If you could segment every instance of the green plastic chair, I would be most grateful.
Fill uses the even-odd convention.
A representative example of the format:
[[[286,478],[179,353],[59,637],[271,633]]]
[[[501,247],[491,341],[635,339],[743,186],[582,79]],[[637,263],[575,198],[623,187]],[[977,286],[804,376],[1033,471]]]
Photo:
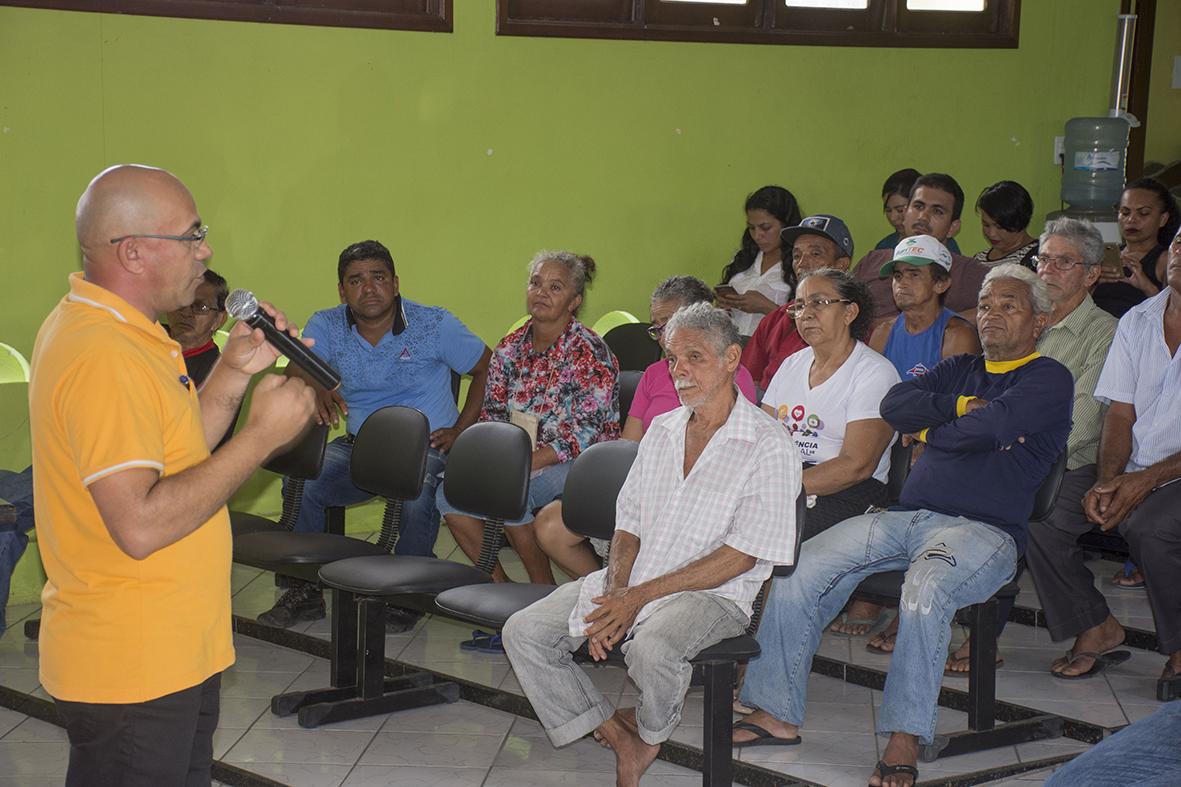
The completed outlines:
[[[604,336],[611,329],[624,324],[632,324],[642,322],[638,318],[629,312],[622,310],[614,310],[602,315],[594,324],[592,330],[600,336]]]
[[[219,330],[214,333],[213,338],[214,343],[220,350],[224,349],[226,343],[229,337],[229,332],[224,330]]]
[[[17,382],[28,383],[30,379],[30,367],[28,362],[19,351],[7,344],[0,343],[0,384]]]
[[[530,315],[525,315],[512,324],[508,329],[505,334],[506,335],[510,334],[522,327],[530,319]]]

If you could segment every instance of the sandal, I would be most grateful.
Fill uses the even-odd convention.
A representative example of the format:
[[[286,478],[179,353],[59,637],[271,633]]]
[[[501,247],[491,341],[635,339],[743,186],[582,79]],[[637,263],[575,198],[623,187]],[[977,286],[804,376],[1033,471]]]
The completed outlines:
[[[885,779],[891,776],[900,774],[910,776],[912,779],[911,786],[918,782],[918,770],[915,766],[903,764],[893,765],[888,765],[883,760],[879,760],[875,768],[876,773],[878,774],[880,779]]]
[[[866,643],[865,649],[872,653],[884,655],[892,655],[896,642],[897,632],[889,634],[880,634],[877,636],[881,637],[883,645],[890,644],[890,649],[888,650],[881,646],[875,644],[872,640]]]
[[[843,611],[838,617],[840,622],[835,621],[828,626],[827,632],[835,636],[850,638],[868,634],[890,615],[887,610],[883,609],[876,618],[849,618],[848,613]],[[838,625],[845,626],[863,626],[867,629],[859,634],[838,630],[833,627]]]
[[[1066,662],[1061,666],[1064,668],[1071,665],[1079,658],[1091,658],[1093,662],[1092,666],[1086,671],[1078,674],[1068,675],[1052,668],[1050,673],[1053,677],[1063,680],[1083,680],[1092,678],[1097,676],[1110,666],[1115,666],[1126,661],[1131,657],[1131,652],[1124,650],[1110,650],[1103,653],[1092,651],[1081,651],[1076,653],[1071,649],[1066,652]]]
[[[971,669],[967,668],[960,670],[953,669],[951,666],[945,665],[944,675],[950,677],[968,677]],[[968,665],[971,657],[957,657],[951,654],[947,661],[952,665]],[[997,670],[1004,666],[1004,659],[998,655],[995,664]]]
[[[1181,697],[1181,675],[1171,668],[1167,662],[1161,677],[1157,683],[1157,699],[1161,702],[1168,702]]]
[[[1139,580],[1130,581],[1139,571],[1135,564],[1131,561],[1127,561],[1122,568],[1113,575],[1110,579],[1109,584],[1118,589],[1129,590],[1137,590],[1146,588],[1146,582],[1143,578],[1142,574]]]
[[[495,654],[501,654],[505,653],[500,634],[484,632],[479,630],[472,630],[472,639],[459,643],[459,646],[461,650]]]
[[[793,738],[779,738],[760,725],[747,721],[733,723],[733,729],[749,732],[755,735],[753,739],[742,741],[731,741],[734,748],[762,746],[790,746],[799,745],[802,741],[802,737],[798,734]]]

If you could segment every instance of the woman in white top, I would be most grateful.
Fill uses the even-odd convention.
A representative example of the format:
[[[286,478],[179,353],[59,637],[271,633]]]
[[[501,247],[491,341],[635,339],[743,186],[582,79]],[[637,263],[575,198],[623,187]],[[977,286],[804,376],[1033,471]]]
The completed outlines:
[[[722,282],[716,289],[718,306],[729,310],[731,318],[745,342],[753,334],[763,316],[789,301],[795,288],[795,275],[790,264],[783,264],[790,256],[791,244],[782,242],[781,233],[784,228],[798,225],[802,217],[797,201],[790,191],[778,186],[764,186],[746,198],[747,229],[743,233],[740,249],[723,271]]]
[[[789,430],[804,463],[803,483],[809,502],[802,537],[807,539],[845,519],[865,512],[868,507],[885,503],[890,447],[895,431],[879,416],[880,401],[899,378],[893,364],[862,342],[872,322],[872,301],[865,285],[844,272],[827,267],[802,276],[793,308],[793,317],[807,347],[788,357],[773,377],[762,400],[762,407]]]

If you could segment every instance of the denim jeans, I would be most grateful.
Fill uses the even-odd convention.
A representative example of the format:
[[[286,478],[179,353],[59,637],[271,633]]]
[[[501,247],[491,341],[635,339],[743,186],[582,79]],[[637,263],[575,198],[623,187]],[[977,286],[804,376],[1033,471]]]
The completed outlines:
[[[372,494],[358,488],[352,483],[349,469],[352,451],[352,438],[341,436],[326,446],[322,471],[317,479],[305,482],[302,504],[294,528],[294,532],[323,532],[325,525],[325,509],[334,506],[346,506],[363,502],[374,498]],[[416,499],[404,501],[395,551],[397,555],[433,556],[433,548],[437,537],[440,519],[435,503],[436,488],[445,465],[446,456],[433,448],[428,448],[423,490]],[[290,480],[284,478],[284,493]]]
[[[568,619],[576,604],[582,579],[562,585],[548,596],[510,617],[503,629],[503,642],[518,681],[555,747],[569,744],[588,734],[610,718],[615,711],[571,654],[582,646],[586,637],[570,637]],[[684,592],[675,597],[635,627],[621,646],[629,675],[640,691],[636,709],[639,736],[652,746],[664,742],[679,723],[684,699],[693,672],[688,660],[705,648],[744,632],[749,619],[733,602],[708,592]]]
[[[533,521],[535,512],[560,496],[563,491],[566,477],[573,462],[566,462],[545,467],[529,479],[526,512],[521,519],[503,522],[504,526],[514,526],[526,524]],[[446,500],[442,483],[437,490],[436,504],[440,515],[455,514],[468,514],[453,506]]]
[[[782,721],[799,726],[804,722],[808,678],[813,657],[826,626],[836,617],[862,579],[877,572],[907,570],[899,608],[900,627],[887,678],[877,728],[879,733],[911,733],[930,744],[935,732],[937,700],[950,637],[950,622],[958,609],[986,600],[1014,576],[1017,556],[1014,540],[1002,531],[981,522],[925,511],[889,511],[858,516],[836,525],[802,544],[797,570],[789,577],[774,579],[757,636],[763,654],[749,663],[741,698],[744,704],[762,709]]]
[[[1162,705],[1156,712],[1109,737],[1054,772],[1045,783],[1046,787],[1122,787],[1127,784],[1142,787],[1173,787],[1181,783],[1181,722],[1181,700]]]

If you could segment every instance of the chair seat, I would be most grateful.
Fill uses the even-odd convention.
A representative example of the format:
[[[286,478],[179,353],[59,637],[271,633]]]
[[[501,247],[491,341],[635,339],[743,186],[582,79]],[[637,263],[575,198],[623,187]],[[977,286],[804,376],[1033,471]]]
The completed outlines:
[[[761,651],[760,647],[754,636],[745,634],[736,637],[730,638],[703,650],[690,660],[693,665],[715,660],[728,661],[746,661],[759,655]]]
[[[858,592],[894,599],[900,598],[906,572],[898,571],[890,571],[872,575],[863,580],[858,587]],[[1019,585],[1015,582],[1010,582],[999,589],[994,595],[998,598],[1015,598],[1020,590]]]
[[[480,585],[456,587],[439,594],[434,603],[445,615],[489,628],[501,629],[510,617],[516,612],[547,596],[555,590],[557,586],[545,584],[500,583],[489,586],[485,584]]]
[[[236,511],[229,511],[232,533],[235,540],[245,535],[260,532],[289,532],[275,521],[259,515]]]
[[[319,578],[325,585],[361,595],[378,597],[417,594],[437,594],[453,588],[492,582],[489,575],[472,566],[430,557],[381,555],[340,560],[320,568]]]
[[[294,533],[285,532],[258,532],[242,536],[234,541],[233,549],[234,562],[272,569],[287,566],[323,565],[360,556],[389,556],[386,550],[374,544],[354,538],[324,533]]]

